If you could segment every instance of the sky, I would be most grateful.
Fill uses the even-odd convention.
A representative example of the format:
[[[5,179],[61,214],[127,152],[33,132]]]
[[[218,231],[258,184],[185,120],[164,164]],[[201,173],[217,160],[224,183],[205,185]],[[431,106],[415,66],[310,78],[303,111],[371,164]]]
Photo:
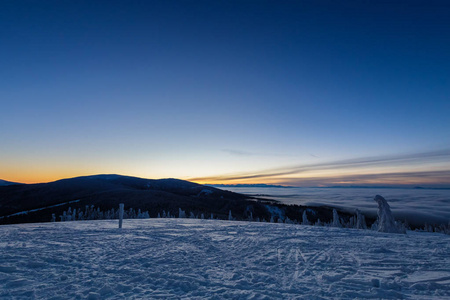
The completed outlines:
[[[26,183],[47,182],[63,178],[96,174],[119,174],[149,178],[179,178],[204,183],[266,183],[302,186],[320,186],[357,184],[450,186],[450,2],[446,1],[155,1],[36,1],[4,0],[0,5],[0,179]]]

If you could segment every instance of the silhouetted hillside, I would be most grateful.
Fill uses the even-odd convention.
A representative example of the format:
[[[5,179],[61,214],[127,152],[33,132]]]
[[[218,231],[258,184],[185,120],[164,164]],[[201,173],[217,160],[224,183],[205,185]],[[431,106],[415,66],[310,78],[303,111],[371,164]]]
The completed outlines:
[[[275,219],[287,217],[292,220],[300,220],[302,212],[307,208],[295,205],[285,205],[269,200],[263,200],[236,193],[177,179],[165,179],[155,180],[116,175],[95,175],[61,180],[49,183],[0,186],[0,224],[34,222],[49,222],[54,214],[56,218],[69,208],[80,210],[85,210],[87,206],[105,211],[118,208],[120,203],[125,203],[125,209],[132,208],[136,210],[148,211],[150,217],[155,217],[163,211],[177,217],[179,208],[198,217],[201,213],[209,217],[212,212],[216,218],[227,219],[230,209],[234,218],[238,220],[248,219],[250,217],[268,220],[274,215]],[[324,222],[332,217],[330,208],[314,208],[314,212],[310,216],[310,221],[315,221],[319,218]]]
[[[126,208],[148,210],[151,217],[155,217],[160,212],[164,210],[173,214],[177,213],[179,208],[197,213],[213,213],[218,216],[226,217],[229,210],[246,210],[249,205],[252,209],[263,213],[263,206],[257,201],[243,195],[210,187],[203,186],[195,183],[174,179],[153,180],[117,175],[97,175],[60,180],[49,183],[4,186],[0,187],[0,217],[60,204],[78,200],[77,202],[10,217],[0,219],[0,223],[35,222],[49,221],[52,213],[58,214],[70,207],[78,209],[93,205],[103,210],[117,208],[120,203],[124,203]]]
[[[17,183],[3,180],[0,179],[0,186],[4,186],[13,185],[19,184],[21,183]]]

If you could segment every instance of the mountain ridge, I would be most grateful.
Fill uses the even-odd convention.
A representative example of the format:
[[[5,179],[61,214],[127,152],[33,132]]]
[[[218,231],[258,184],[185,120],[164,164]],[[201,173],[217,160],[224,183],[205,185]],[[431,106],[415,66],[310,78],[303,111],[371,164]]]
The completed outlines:
[[[298,205],[286,205],[274,200],[241,194],[174,178],[158,179],[149,179],[113,174],[101,174],[62,179],[47,183],[0,186],[0,224],[39,222],[46,222],[64,215],[70,211],[85,212],[95,209],[104,212],[117,210],[120,203],[124,203],[126,210],[140,210],[148,213],[149,217],[154,218],[160,215],[179,216],[179,209],[186,211],[187,215],[199,217],[203,214],[209,218],[212,213],[217,219],[228,219],[230,210],[234,220],[247,220],[257,218],[268,221],[272,219],[279,222],[286,220],[301,220],[303,211],[307,211],[311,222],[315,222],[319,219],[323,222],[327,222],[332,219],[332,207],[309,207]],[[340,216],[348,221],[353,215],[340,210]]]
[[[23,184],[21,183],[13,182],[0,179],[0,186],[5,186],[14,185]]]
[[[80,209],[86,206],[94,206],[104,210],[118,207],[119,203],[124,203],[126,208],[132,208],[150,211],[150,216],[155,217],[157,213],[163,210],[175,214],[180,207],[196,213],[205,212],[211,212],[226,219],[229,210],[236,210],[245,211],[249,206],[253,210],[264,214],[263,206],[257,199],[244,195],[174,178],[158,179],[149,179],[113,174],[101,174],[62,179],[47,183],[28,184],[0,186],[0,218],[24,211],[39,210],[32,214],[25,214],[11,218],[3,218],[0,223],[40,222],[49,221],[52,213],[59,214],[68,207],[59,206],[51,212],[39,209],[77,200],[81,201],[71,205],[72,208]]]

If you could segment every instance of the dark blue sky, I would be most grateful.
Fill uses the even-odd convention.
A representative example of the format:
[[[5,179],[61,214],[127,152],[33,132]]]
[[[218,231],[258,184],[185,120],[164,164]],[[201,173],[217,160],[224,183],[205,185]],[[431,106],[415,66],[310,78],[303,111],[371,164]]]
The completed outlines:
[[[98,173],[121,173],[146,177],[203,177],[247,172],[384,155],[407,155],[450,148],[448,129],[450,125],[450,2],[444,1],[1,1],[0,6],[0,95],[2,111],[0,136],[2,157],[0,178],[21,181],[44,181],[61,177]],[[379,170],[357,170],[355,174],[386,171],[398,172],[450,170],[448,158],[438,162],[422,161],[412,171],[405,167],[390,170],[388,165],[379,166]],[[284,182],[279,177],[272,182]]]

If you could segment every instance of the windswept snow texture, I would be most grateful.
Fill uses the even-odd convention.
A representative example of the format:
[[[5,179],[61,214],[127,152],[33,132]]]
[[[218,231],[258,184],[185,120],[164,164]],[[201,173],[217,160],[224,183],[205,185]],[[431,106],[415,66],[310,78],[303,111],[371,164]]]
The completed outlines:
[[[406,235],[389,234],[363,230],[281,224],[189,219],[146,219],[142,220],[124,220],[123,229],[118,229],[118,221],[87,221],[56,223],[10,225],[0,226],[0,298],[11,299],[27,298],[46,299],[125,299],[174,298],[199,299],[203,298],[278,299],[394,299],[448,299],[450,295],[450,237],[440,234],[410,232]]]

